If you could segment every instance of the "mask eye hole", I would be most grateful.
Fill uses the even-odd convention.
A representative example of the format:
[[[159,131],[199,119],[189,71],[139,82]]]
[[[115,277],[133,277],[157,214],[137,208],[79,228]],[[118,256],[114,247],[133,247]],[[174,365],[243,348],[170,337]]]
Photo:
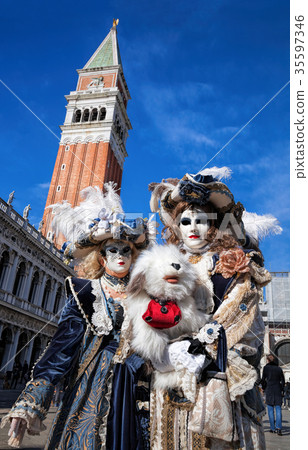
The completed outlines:
[[[123,249],[123,254],[128,254],[130,252],[131,248],[128,246]]]
[[[187,226],[191,224],[191,219],[189,218],[182,218],[180,222],[182,224],[180,225]]]
[[[114,254],[118,253],[118,249],[114,247],[113,248],[109,248],[108,251],[110,253]]]

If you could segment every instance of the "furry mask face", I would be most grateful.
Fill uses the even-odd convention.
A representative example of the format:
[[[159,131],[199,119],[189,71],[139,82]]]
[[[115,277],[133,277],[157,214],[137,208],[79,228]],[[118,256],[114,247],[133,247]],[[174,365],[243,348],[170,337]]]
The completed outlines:
[[[175,299],[179,302],[192,293],[196,280],[196,276],[190,264],[176,246],[170,245],[160,246],[162,245],[155,245],[150,249],[143,252],[138,259],[130,277],[130,282],[127,289],[127,293],[133,296],[139,294],[143,289],[151,296],[159,299],[170,300]]]

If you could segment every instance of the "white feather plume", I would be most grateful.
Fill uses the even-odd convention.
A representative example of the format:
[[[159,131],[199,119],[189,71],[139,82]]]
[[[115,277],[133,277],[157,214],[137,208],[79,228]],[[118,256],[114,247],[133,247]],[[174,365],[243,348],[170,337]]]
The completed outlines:
[[[219,168],[215,166],[214,167],[205,169],[197,173],[200,175],[207,176],[209,176],[210,175],[219,180],[220,180],[223,178],[228,179],[231,177],[231,173],[232,173],[231,169],[225,166],[220,168]]]
[[[283,231],[277,219],[273,216],[269,214],[263,215],[259,215],[255,213],[250,213],[244,210],[242,219],[244,224],[245,230],[249,235],[251,237],[258,242],[259,240],[264,238],[268,235],[273,234],[279,234]]]
[[[79,208],[89,216],[90,220],[99,217],[100,213],[109,216],[113,213],[123,214],[124,212],[122,208],[120,196],[116,192],[115,184],[111,182],[104,185],[105,193],[102,192],[98,186],[92,187],[87,187],[81,191],[81,196],[83,200],[77,208]]]
[[[97,218],[110,218],[113,213],[124,214],[119,195],[116,192],[116,185],[113,183],[106,183],[104,186],[105,190],[105,194],[98,186],[94,187],[87,187],[81,191],[81,197],[83,200],[79,206],[73,207],[66,201],[49,206],[53,210],[54,218],[52,222],[52,229],[57,237],[61,232],[68,241],[75,242],[80,234],[84,233],[89,230],[89,225]]]
[[[79,224],[79,218],[78,213],[75,209],[71,207],[71,204],[66,201],[62,203],[56,203],[48,207],[52,209],[54,216],[52,223],[52,229],[57,237],[61,232],[68,240],[72,240],[69,238],[76,234],[78,235],[83,229],[82,224],[82,220]]]

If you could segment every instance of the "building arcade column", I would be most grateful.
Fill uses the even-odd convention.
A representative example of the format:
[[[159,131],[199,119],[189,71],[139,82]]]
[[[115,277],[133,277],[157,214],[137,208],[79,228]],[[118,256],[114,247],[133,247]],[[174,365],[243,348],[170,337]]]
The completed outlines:
[[[32,276],[34,267],[31,263],[31,267],[30,267],[26,282],[23,292],[22,298],[26,300],[28,300],[28,297],[30,289],[32,278]]]
[[[7,365],[5,370],[7,371],[11,371],[13,367],[16,353],[18,345],[21,329],[19,328],[17,328],[12,338],[12,342],[13,340],[8,356],[8,360]]]
[[[45,273],[44,272],[43,277],[39,291],[39,293],[36,297],[35,302],[36,305],[41,307],[42,303],[43,296],[45,288],[46,280],[47,277]]]
[[[19,261],[19,255],[17,254],[15,254],[14,260],[9,270],[9,277],[7,283],[6,289],[8,292],[12,292],[13,287],[16,275],[16,271],[17,265]]]

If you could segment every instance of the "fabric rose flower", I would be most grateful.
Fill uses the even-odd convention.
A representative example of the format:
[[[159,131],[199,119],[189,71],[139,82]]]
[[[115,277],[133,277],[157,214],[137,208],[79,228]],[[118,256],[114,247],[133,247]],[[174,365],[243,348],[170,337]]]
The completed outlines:
[[[244,273],[249,272],[249,266],[250,258],[246,256],[245,252],[239,248],[231,249],[226,251],[222,251],[219,256],[219,260],[216,266],[216,273],[221,273],[224,278],[229,278],[237,273]]]

